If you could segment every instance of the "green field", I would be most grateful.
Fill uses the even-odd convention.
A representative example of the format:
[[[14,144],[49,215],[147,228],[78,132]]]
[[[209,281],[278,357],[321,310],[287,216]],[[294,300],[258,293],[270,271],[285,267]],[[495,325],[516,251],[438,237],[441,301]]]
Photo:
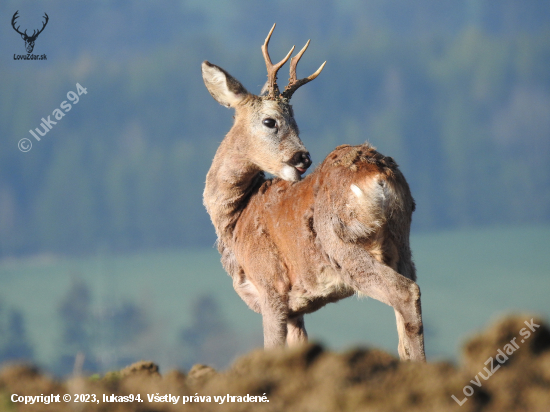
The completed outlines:
[[[101,252],[90,258],[65,258],[45,255],[23,260],[6,259],[0,262],[0,277],[3,286],[0,295],[4,307],[14,307],[24,312],[27,332],[35,348],[37,362],[46,367],[52,366],[56,359],[61,327],[57,314],[59,303],[68,291],[72,279],[81,278],[92,288],[94,312],[100,313],[102,308],[126,300],[132,300],[144,308],[155,326],[132,352],[136,357],[153,359],[166,369],[174,366],[178,349],[177,338],[180,331],[192,322],[190,308],[200,294],[210,294],[216,298],[229,325],[246,342],[238,352],[244,352],[261,341],[261,316],[249,310],[232,289],[231,280],[222,269],[216,249],[162,251],[116,256]],[[534,227],[512,227],[419,234],[412,237],[412,246],[422,293],[423,314],[425,323],[427,356],[431,358],[455,358],[465,338],[500,315],[512,312],[532,312],[549,318],[550,266],[550,225]],[[376,346],[396,354],[397,336],[393,309],[371,299],[349,298],[306,317],[306,326],[311,339],[320,341],[333,349],[342,349],[353,345]],[[109,368],[109,355],[103,364]],[[105,343],[105,352],[111,350]]]

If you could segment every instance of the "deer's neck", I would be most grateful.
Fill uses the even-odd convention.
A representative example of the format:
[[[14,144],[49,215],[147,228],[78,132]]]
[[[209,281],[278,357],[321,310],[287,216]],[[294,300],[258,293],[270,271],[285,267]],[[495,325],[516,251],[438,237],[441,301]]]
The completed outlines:
[[[263,174],[259,168],[253,164],[232,144],[231,139],[226,138],[219,147],[207,176],[203,199],[207,210],[215,227],[218,238],[223,239],[231,236],[235,225],[242,211],[246,206],[251,195],[265,180]]]

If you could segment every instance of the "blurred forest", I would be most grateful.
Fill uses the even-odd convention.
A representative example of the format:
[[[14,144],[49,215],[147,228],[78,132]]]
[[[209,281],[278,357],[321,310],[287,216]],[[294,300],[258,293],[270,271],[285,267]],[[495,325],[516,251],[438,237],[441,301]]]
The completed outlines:
[[[202,205],[203,181],[219,142],[230,127],[232,114],[213,101],[205,89],[200,74],[200,61],[207,59],[225,68],[250,90],[258,93],[266,77],[260,46],[273,22],[278,23],[271,45],[273,57],[282,56],[294,43],[300,48],[310,37],[313,41],[298,71],[304,75],[314,71],[323,60],[329,61],[322,75],[292,98],[302,137],[317,164],[338,144],[371,141],[382,153],[393,156],[404,170],[418,204],[413,229],[422,231],[478,225],[530,223],[550,221],[550,3],[538,1],[440,0],[361,0],[304,2],[282,1],[270,4],[249,0],[226,2],[189,0],[71,2],[59,0],[44,2],[5,0],[0,7],[0,257],[46,252],[77,254],[104,249],[119,251],[166,247],[213,245],[214,231]],[[23,27],[39,26],[44,10],[50,15],[49,25],[36,41],[35,54],[47,53],[47,61],[14,61],[11,55],[24,53],[24,43],[10,25],[11,16],[18,9]],[[29,134],[63,102],[68,91],[76,91],[76,82],[88,91],[39,143]],[[17,150],[17,142],[25,136],[33,141],[33,149],[26,154]]]
[[[236,355],[261,345],[261,336],[239,335],[213,296],[206,294],[199,295],[189,303],[190,326],[178,328],[176,341],[171,343],[166,333],[159,333],[149,307],[142,302],[126,298],[121,301],[104,302],[98,311],[94,301],[94,294],[88,282],[76,276],[58,304],[55,313],[60,329],[53,330],[36,342],[29,335],[25,317],[21,311],[0,301],[0,363],[13,362],[31,362],[39,364],[58,376],[67,376],[73,372],[77,356],[82,356],[82,368],[89,373],[103,372],[128,365],[143,357],[152,356],[175,368],[189,370],[195,362],[204,362],[219,368],[227,367]],[[52,358],[39,357],[35,352],[35,347],[42,345],[53,336],[55,340],[55,350]],[[50,327],[55,324],[51,318]]]

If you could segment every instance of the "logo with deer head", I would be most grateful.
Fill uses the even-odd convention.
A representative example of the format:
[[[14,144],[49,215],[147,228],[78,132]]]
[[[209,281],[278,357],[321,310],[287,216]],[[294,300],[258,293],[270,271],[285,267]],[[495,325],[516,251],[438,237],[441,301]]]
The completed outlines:
[[[43,22],[43,27],[37,31],[33,29],[33,34],[29,36],[26,29],[24,32],[19,31],[19,26],[15,27],[16,21],[18,17],[18,11],[16,11],[12,19],[12,26],[17,33],[21,35],[22,38],[25,42],[25,47],[28,53],[32,53],[34,46],[36,40],[39,34],[43,31],[47,24],[49,20],[48,14],[44,13],[45,22]]]

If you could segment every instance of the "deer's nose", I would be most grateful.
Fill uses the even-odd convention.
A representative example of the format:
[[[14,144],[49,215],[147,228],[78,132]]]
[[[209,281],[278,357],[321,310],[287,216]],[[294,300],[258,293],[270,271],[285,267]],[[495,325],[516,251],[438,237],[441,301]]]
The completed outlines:
[[[312,163],[311,158],[309,152],[305,152],[299,151],[301,152],[296,152],[292,157],[288,163],[289,163],[293,166],[302,169],[307,169]]]
[[[304,152],[306,153],[302,153],[301,158],[302,158],[302,162],[304,165],[304,166],[306,169],[310,167],[312,163],[312,161],[309,152]]]

